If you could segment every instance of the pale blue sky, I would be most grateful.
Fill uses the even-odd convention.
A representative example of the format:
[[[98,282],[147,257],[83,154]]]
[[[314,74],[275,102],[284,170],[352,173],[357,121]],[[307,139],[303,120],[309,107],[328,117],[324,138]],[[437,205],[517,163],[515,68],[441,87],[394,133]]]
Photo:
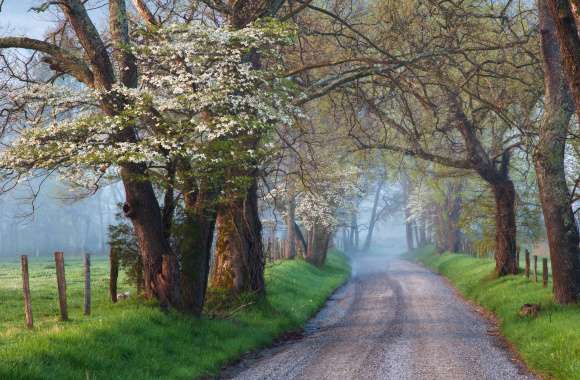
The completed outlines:
[[[5,0],[0,13],[0,33],[3,34],[10,32],[10,34],[23,35],[36,38],[42,38],[44,32],[51,23],[50,20],[54,20],[54,17],[48,12],[41,14],[28,10],[33,6],[37,5],[42,2],[35,0]]]
[[[13,35],[24,35],[28,37],[38,38],[42,39],[47,28],[54,24],[55,17],[53,11],[47,11],[40,14],[29,9],[44,2],[41,0],[5,0],[0,13],[0,34],[4,35],[8,34]],[[94,22],[98,24],[98,19],[102,16],[103,8],[99,10],[90,12]],[[103,1],[98,0],[90,3],[103,5]]]

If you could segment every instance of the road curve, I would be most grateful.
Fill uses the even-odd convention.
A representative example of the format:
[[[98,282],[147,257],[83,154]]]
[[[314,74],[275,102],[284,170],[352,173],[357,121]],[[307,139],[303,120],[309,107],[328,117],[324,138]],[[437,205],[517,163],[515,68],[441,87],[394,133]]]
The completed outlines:
[[[303,339],[290,341],[250,356],[237,365],[224,371],[220,378],[225,379],[415,379],[534,379],[490,332],[494,328],[454,292],[452,288],[439,276],[420,266],[400,259],[377,256],[366,256],[353,260],[353,278],[333,296],[323,310],[307,325]]]

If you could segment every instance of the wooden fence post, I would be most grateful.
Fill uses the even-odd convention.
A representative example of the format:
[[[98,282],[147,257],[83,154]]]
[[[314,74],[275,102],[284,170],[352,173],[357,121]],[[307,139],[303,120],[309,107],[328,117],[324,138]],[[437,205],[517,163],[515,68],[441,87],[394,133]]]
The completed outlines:
[[[548,259],[546,258],[542,258],[542,266],[543,270],[542,277],[542,283],[544,288],[547,287],[548,281],[548,277],[549,273],[548,268]]]
[[[85,253],[84,258],[84,271],[85,277],[84,275],[85,280],[84,293],[84,315],[90,315],[91,311],[91,296],[90,265],[91,263],[90,258],[90,254]]]
[[[110,250],[110,273],[109,290],[112,303],[116,303],[118,299],[117,294],[117,286],[118,274],[119,260],[117,252],[115,248],[111,247]]]
[[[520,262],[520,248],[519,245],[516,249],[516,265],[517,271],[519,274]]]
[[[525,251],[525,274],[528,280],[529,280],[530,276],[530,253],[527,248]]]
[[[23,284],[24,305],[25,311],[26,324],[29,329],[33,328],[33,319],[31,303],[31,299],[29,282],[29,278],[28,259],[26,255],[21,255],[21,264]]]
[[[56,268],[57,281],[59,301],[60,310],[61,316],[61,321],[68,321],[68,314],[66,292],[66,284],[64,262],[64,253],[58,251],[54,253]]]
[[[279,239],[278,242],[278,255],[277,260],[281,260],[284,256],[284,249],[283,239]]]
[[[534,282],[537,283],[538,281],[538,273],[537,266],[538,258],[535,254],[534,256]]]

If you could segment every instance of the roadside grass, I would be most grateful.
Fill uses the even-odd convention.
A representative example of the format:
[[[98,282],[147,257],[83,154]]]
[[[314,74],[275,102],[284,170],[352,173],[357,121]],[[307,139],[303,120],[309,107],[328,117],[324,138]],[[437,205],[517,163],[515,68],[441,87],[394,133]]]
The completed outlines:
[[[442,255],[436,255],[432,246],[414,251],[411,257],[447,277],[462,294],[495,314],[499,320],[502,333],[514,346],[531,370],[550,378],[571,380],[580,378],[580,305],[562,306],[554,304],[551,293],[551,280],[546,289],[541,286],[541,275],[537,284],[526,279],[523,274],[501,278],[494,278],[493,273],[494,263],[492,259],[481,259],[459,254],[446,253]],[[524,303],[534,303],[541,304],[541,311],[537,318],[519,316],[518,311]]]
[[[267,345],[285,332],[298,329],[320,308],[331,293],[349,277],[350,269],[345,256],[336,251],[329,254],[325,268],[318,269],[301,260],[278,262],[268,265],[266,270],[267,298],[251,305],[242,304],[220,318],[192,318],[174,312],[164,313],[154,304],[130,298],[113,305],[108,298],[108,262],[103,258],[93,257],[92,270],[93,302],[92,316],[82,316],[82,264],[80,259],[67,259],[66,269],[70,322],[60,322],[53,262],[46,259],[30,259],[32,303],[35,327],[31,332],[25,328],[19,263],[13,262],[0,264],[0,379],[132,379],[191,379],[214,375],[226,364],[238,358],[244,353]],[[120,282],[120,291],[133,290],[131,286]]]

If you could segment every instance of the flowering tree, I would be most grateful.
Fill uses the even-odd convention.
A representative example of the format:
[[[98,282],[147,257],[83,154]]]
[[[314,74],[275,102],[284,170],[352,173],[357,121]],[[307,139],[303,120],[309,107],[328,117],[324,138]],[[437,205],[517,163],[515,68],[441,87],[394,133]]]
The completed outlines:
[[[53,84],[34,84],[22,90],[8,93],[8,99],[14,106],[23,105],[10,116],[20,120],[28,114],[33,115],[19,132],[17,137],[8,136],[9,145],[1,154],[1,166],[20,174],[36,170],[58,169],[63,175],[82,174],[92,180],[108,169],[131,163],[138,164],[144,163],[148,169],[164,168],[170,163],[177,160],[189,161],[192,166],[198,165],[221,167],[225,158],[217,155],[214,142],[241,135],[253,135],[263,133],[277,123],[291,123],[294,110],[289,101],[291,97],[279,80],[273,80],[276,66],[270,65],[269,70],[251,69],[251,63],[243,60],[249,50],[258,49],[266,51],[274,58],[280,44],[290,37],[290,31],[280,28],[274,31],[268,24],[258,27],[249,27],[235,31],[187,25],[173,25],[142,34],[131,50],[141,74],[138,88],[132,88],[119,84],[108,90],[86,87],[74,89]],[[123,99],[123,103],[112,116],[102,113],[98,105],[108,98]],[[246,160],[259,153],[251,150],[241,151],[231,143],[228,147],[232,160]],[[133,141],[121,141],[116,137],[129,126],[136,132]]]
[[[214,183],[226,167],[237,161],[241,167],[252,166],[259,149],[247,149],[240,136],[258,135],[277,123],[290,121],[293,108],[283,82],[276,80],[278,47],[289,41],[293,31],[278,23],[268,22],[235,30],[225,27],[214,28],[189,25],[172,25],[144,30],[130,38],[123,1],[110,1],[110,33],[116,43],[113,53],[116,71],[109,55],[98,56],[103,43],[79,1],[63,2],[62,11],[69,17],[81,46],[96,55],[90,66],[59,47],[27,39],[3,38],[0,47],[14,47],[41,50],[51,60],[59,60],[61,70],[73,76],[83,84],[74,88],[60,86],[58,82],[14,85],[6,89],[8,118],[14,127],[4,138],[7,147],[2,153],[0,163],[8,179],[17,179],[38,172],[57,172],[69,179],[97,184],[105,178],[120,175],[125,185],[127,201],[122,209],[133,222],[144,264],[145,292],[168,305],[182,306],[200,313],[207,274],[208,257],[193,257],[181,249],[182,279],[178,280],[177,263],[167,240],[167,228],[152,186],[156,184],[171,189],[175,186],[183,192],[186,209],[199,210],[199,201],[208,195],[199,193],[200,184],[216,193]],[[210,216],[203,224],[204,243],[208,251],[213,233],[213,223]],[[250,58],[258,50],[263,50],[262,59],[269,62],[268,70],[258,68]],[[166,201],[173,201],[171,193]]]
[[[351,199],[360,193],[359,183],[360,175],[358,168],[327,161],[320,157],[313,157],[318,161],[312,161],[318,169],[300,178],[294,178],[290,187],[287,182],[280,183],[270,191],[269,197],[273,198],[286,218],[288,212],[293,211],[296,222],[300,223],[307,232],[305,259],[317,266],[323,265],[331,235],[342,225],[347,221],[342,219],[348,212],[352,206]],[[290,208],[291,204],[296,208]]]
[[[0,37],[0,48],[18,48],[31,50],[42,55],[42,60],[48,63],[57,76],[67,75],[74,78],[85,87],[99,92],[94,100],[100,113],[108,118],[123,117],[122,113],[128,102],[113,89],[120,85],[136,89],[138,82],[138,74],[134,55],[123,48],[129,44],[129,28],[124,0],[109,0],[109,32],[113,50],[108,50],[103,38],[88,15],[85,3],[78,0],[63,0],[55,4],[66,18],[66,37],[54,42],[48,42],[25,37]],[[126,159],[119,167],[125,189],[127,214],[131,219],[140,246],[144,267],[145,296],[158,298],[164,305],[179,304],[178,281],[169,264],[172,255],[171,249],[164,235],[160,208],[150,181],[142,177],[147,168],[144,163]],[[48,167],[42,166],[41,158],[30,154],[22,159],[7,151],[4,160],[9,166],[4,167],[10,172],[18,164],[23,166],[15,170],[17,174],[43,169],[57,170],[52,165]],[[132,124],[124,128],[111,130],[111,139],[121,146],[132,143],[138,139],[138,132]],[[3,115],[8,118],[8,125],[13,124],[11,119],[16,118],[20,125],[26,125],[30,118],[20,119],[20,109],[30,109],[24,104],[15,104],[14,107],[5,107]],[[67,159],[68,155],[75,151],[76,146],[65,147],[63,151],[57,150],[54,142],[48,141],[47,145],[52,146],[55,153],[64,156],[50,162],[66,165],[80,164]],[[52,111],[40,107],[38,117],[54,114],[57,120],[67,120],[71,114],[56,107],[50,107]],[[83,118],[85,128],[73,128],[78,139],[85,140],[82,133],[89,133],[92,124],[88,118]],[[39,96],[57,101],[63,100],[54,96],[58,91],[47,87],[45,92],[39,92]],[[12,74],[14,82],[25,88],[31,80]],[[57,135],[62,131],[59,124],[47,126]],[[18,131],[13,131],[6,136],[10,145]],[[27,72],[26,67],[15,70],[8,69],[8,73]],[[36,139],[32,136],[25,137],[43,143],[42,138]],[[76,99],[67,96],[66,101],[74,103]],[[8,85],[7,92],[12,94],[13,90]],[[35,116],[25,110],[25,116]],[[68,141],[78,141],[69,137]],[[49,81],[49,86],[55,81]],[[45,8],[52,4],[47,3]]]

